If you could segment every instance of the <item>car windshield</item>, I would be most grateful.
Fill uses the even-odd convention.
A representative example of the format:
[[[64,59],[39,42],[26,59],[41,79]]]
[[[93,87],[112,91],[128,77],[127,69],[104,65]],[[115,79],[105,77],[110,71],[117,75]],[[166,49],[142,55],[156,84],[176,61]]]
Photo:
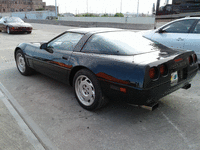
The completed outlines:
[[[7,18],[7,23],[22,22],[21,23],[24,21],[19,18],[11,17],[12,18]]]
[[[143,37],[141,33],[137,33],[130,31],[117,31],[119,32],[114,32],[100,33],[93,35],[90,39],[85,46],[82,51],[84,52],[95,53],[105,54],[122,55],[132,55],[144,53],[157,50],[159,49],[154,42],[151,41]]]

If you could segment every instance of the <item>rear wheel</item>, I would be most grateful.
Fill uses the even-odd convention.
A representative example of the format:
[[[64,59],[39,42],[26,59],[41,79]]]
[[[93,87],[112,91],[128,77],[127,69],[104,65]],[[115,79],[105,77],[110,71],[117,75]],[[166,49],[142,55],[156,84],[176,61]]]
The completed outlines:
[[[27,34],[31,34],[32,31],[27,31]]]
[[[107,99],[104,97],[100,86],[98,80],[97,80],[95,75],[90,71],[86,69],[82,69],[76,73],[73,80],[73,84],[74,90],[78,103],[84,108],[88,110],[94,110],[100,108],[106,104],[107,103]]]
[[[33,69],[28,66],[27,64],[23,53],[22,50],[17,50],[16,54],[15,58],[16,56],[16,64],[18,69],[21,74],[27,76],[32,74],[33,73]]]

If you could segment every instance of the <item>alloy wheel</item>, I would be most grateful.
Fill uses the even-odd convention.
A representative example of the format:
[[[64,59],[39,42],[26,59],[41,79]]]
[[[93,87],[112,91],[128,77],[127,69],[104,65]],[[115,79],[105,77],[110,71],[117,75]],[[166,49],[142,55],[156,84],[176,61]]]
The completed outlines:
[[[93,84],[90,79],[86,76],[85,75],[81,75],[76,79],[75,84],[75,91],[79,100],[82,104],[86,106],[90,106],[94,103],[95,97],[95,89]]]

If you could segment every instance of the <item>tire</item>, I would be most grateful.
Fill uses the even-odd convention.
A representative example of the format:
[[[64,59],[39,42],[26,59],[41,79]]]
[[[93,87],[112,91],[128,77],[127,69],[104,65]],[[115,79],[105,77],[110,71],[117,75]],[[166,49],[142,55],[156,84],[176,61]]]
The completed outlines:
[[[73,84],[74,92],[78,102],[84,109],[89,110],[93,110],[98,109],[102,107],[107,103],[107,99],[105,98],[103,94],[99,83],[95,75],[90,71],[86,69],[80,69],[75,75],[73,80]]]
[[[27,31],[27,34],[31,34],[32,31]]]
[[[10,29],[10,27],[6,27],[6,30],[8,34],[11,34]]]
[[[34,70],[28,66],[23,53],[22,50],[18,49],[20,50],[17,50],[16,55],[15,54],[16,65],[19,71],[22,75],[27,76],[33,74]]]

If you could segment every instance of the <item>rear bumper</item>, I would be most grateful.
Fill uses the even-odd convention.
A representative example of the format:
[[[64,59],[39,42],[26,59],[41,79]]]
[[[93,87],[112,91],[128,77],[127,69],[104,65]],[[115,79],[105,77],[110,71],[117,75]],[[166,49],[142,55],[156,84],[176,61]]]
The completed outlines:
[[[171,86],[171,81],[165,83],[155,87],[147,89],[141,89],[133,87],[122,85],[117,84],[115,83],[107,82],[100,80],[101,86],[103,91],[111,100],[116,101],[123,101],[127,103],[138,105],[146,105],[153,102],[156,102],[161,98],[183,87],[191,82],[193,78],[197,73],[198,70],[196,70],[191,73],[190,74],[185,80],[181,81],[175,85],[173,86]],[[126,93],[124,93],[117,89],[121,88],[119,87],[126,88]]]

